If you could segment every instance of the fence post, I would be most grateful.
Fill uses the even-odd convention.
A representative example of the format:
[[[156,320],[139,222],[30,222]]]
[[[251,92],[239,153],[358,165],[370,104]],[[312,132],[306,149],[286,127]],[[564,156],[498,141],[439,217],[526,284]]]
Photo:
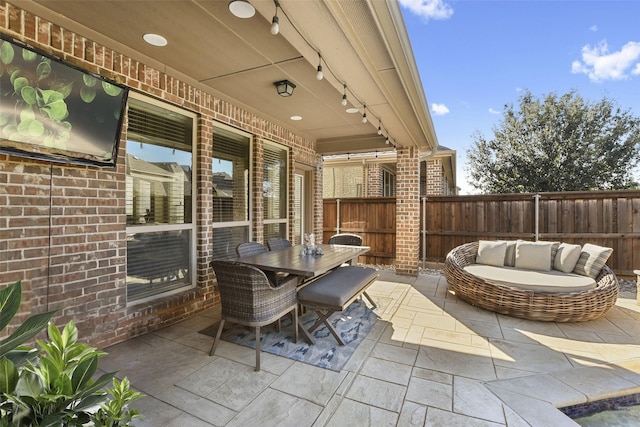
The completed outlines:
[[[535,231],[534,240],[537,241],[539,240],[539,208],[540,194],[536,194],[533,196],[535,200],[535,213],[534,211]]]
[[[340,198],[336,199],[336,210],[337,214],[336,223],[336,234],[339,234],[340,232]]]
[[[427,225],[426,218],[426,209],[427,197],[423,197],[422,200],[422,257],[422,264],[423,268],[426,268],[426,251],[427,243],[426,245],[427,230],[426,223]]]

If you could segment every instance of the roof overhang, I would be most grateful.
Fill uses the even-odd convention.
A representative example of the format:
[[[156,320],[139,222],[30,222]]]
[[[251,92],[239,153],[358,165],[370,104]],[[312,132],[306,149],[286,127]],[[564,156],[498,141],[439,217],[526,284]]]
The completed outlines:
[[[270,35],[271,19],[276,9],[272,0],[250,0],[258,13],[251,19],[238,19],[229,12],[226,1],[196,0],[157,1],[147,0],[95,0],[91,1],[55,0],[24,0],[16,3],[22,8],[53,23],[186,82],[316,142],[316,151],[320,154],[392,150],[384,141],[387,133],[398,147],[415,147],[421,150],[436,149],[437,141],[420,78],[399,6],[396,1],[377,1],[324,0],[314,1],[279,0],[280,35]],[[273,82],[286,79],[297,85],[292,97],[284,98],[277,95]],[[143,42],[142,34],[151,32],[162,34],[170,43],[161,49]],[[319,52],[323,57],[325,76],[321,82],[315,78]],[[349,106],[343,107],[341,102],[345,82],[348,88]],[[362,123],[362,114],[365,103],[369,122]],[[357,114],[345,113],[347,107],[358,108]],[[385,136],[377,135],[379,123],[384,130]],[[291,121],[293,115],[303,116],[301,121]]]

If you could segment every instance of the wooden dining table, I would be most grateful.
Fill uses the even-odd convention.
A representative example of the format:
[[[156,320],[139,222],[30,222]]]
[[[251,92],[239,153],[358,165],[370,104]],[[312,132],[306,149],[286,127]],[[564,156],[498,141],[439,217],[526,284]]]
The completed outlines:
[[[317,245],[322,251],[323,255],[301,255],[303,247],[299,245],[287,248],[239,258],[238,261],[257,267],[263,270],[292,274],[300,277],[300,284],[302,285],[323,274],[340,266],[346,262],[356,259],[370,250],[369,246],[361,246],[321,244]],[[314,340],[303,324],[299,322],[299,330],[309,343],[313,344]]]
[[[318,276],[339,266],[346,262],[356,259],[370,250],[369,246],[359,246],[328,244],[321,244],[317,245],[322,251],[323,255],[301,255],[303,247],[298,245],[283,249],[261,253],[255,255],[238,258],[238,261],[252,265],[266,271],[282,272],[299,276],[305,281]]]

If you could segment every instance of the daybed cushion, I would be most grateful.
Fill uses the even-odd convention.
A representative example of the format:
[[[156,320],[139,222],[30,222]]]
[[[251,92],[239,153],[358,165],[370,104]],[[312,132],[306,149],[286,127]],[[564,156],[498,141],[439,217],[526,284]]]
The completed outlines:
[[[551,270],[551,254],[553,243],[551,242],[538,242],[518,241],[516,244],[515,267],[521,269],[547,271]]]
[[[562,243],[559,247],[554,261],[554,269],[565,273],[569,273],[573,271],[580,257],[581,253],[581,246],[573,244]]]
[[[472,264],[464,267],[465,271],[477,277],[494,283],[526,290],[540,292],[563,293],[587,291],[596,287],[596,283],[593,278],[581,275],[570,273],[563,273],[557,270],[543,271],[524,270],[508,267],[499,267],[476,264]]]
[[[505,256],[507,247],[507,243],[503,241],[488,241],[480,240],[475,263],[480,264],[498,266],[504,266]]]
[[[614,249],[586,243],[582,248],[580,257],[574,269],[574,273],[587,276],[592,278],[596,277],[612,253]]]

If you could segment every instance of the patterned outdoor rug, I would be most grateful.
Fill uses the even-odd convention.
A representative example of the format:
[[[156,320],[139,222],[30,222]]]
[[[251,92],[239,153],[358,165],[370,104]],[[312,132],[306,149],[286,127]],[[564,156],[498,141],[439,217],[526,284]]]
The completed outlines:
[[[282,319],[281,332],[277,332],[274,325],[270,325],[261,329],[261,350],[267,352],[320,367],[336,371],[340,371],[379,318],[363,301],[357,300],[341,313],[334,313],[330,318],[331,323],[345,342],[346,346],[340,346],[324,324],[311,334],[317,344],[313,345],[306,342],[300,332],[297,344],[293,342],[293,336],[291,316],[286,316]],[[255,348],[255,336],[253,329],[240,325],[226,323],[222,336],[223,340],[249,347]],[[309,311],[298,319],[308,330],[315,322],[318,316],[313,312]],[[218,323],[204,329],[199,332],[214,337],[217,331]]]

